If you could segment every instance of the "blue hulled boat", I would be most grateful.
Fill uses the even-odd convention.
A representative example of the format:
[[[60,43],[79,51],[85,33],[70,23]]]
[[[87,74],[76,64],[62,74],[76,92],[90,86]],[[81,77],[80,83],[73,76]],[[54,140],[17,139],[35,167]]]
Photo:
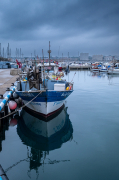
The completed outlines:
[[[63,106],[65,100],[73,91],[73,84],[64,80],[60,78],[60,80],[59,80],[53,79],[47,75],[44,76],[44,72],[42,68],[41,67],[35,68],[35,70],[27,72],[26,76],[24,75],[19,76],[21,77],[17,82],[17,87],[16,92],[30,111],[31,111],[46,117],[51,115],[55,113],[60,110]],[[58,76],[56,74],[57,79],[58,79]]]

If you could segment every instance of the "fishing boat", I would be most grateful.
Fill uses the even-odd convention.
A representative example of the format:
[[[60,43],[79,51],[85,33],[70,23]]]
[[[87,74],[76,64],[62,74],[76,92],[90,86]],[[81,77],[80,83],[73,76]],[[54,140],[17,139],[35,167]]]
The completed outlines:
[[[47,74],[45,74],[43,67],[34,67],[34,69],[30,71],[30,70],[25,74],[20,74],[19,80],[16,83],[16,93],[23,101],[23,102],[25,105],[29,110],[45,117],[49,116],[55,113],[60,110],[63,106],[65,100],[73,91],[73,83],[72,83],[60,78],[53,79]]]
[[[89,69],[93,72],[99,72],[99,68],[98,64],[94,64],[96,63],[92,64],[91,69]]]
[[[23,102],[25,105],[29,110],[29,111],[34,112],[45,117],[46,117],[50,116],[58,111],[63,107],[65,99],[73,92],[73,84],[72,82],[68,82],[60,77],[60,79],[58,75],[55,66],[53,66],[54,68],[54,73],[56,76],[56,78],[51,78],[51,74],[50,76],[48,71],[48,73],[45,72],[44,61],[44,54],[43,57],[43,64],[41,67],[40,65],[38,66],[35,65],[32,69],[28,69],[27,72],[28,73],[22,74],[20,75],[19,80],[16,84],[16,93],[23,101]],[[50,63],[51,65],[50,58],[50,52],[51,54],[50,45],[50,40],[49,42],[49,51],[48,49],[49,57],[49,63],[48,67],[50,68]],[[43,48],[42,50],[42,55],[43,53]]]

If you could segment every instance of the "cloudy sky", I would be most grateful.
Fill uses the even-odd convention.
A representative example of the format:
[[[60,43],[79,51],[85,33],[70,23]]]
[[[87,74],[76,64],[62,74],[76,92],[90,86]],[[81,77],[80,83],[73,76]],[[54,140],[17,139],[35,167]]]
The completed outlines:
[[[119,55],[119,0],[0,0],[0,41],[2,48],[4,47],[6,53],[7,46],[9,41],[12,54],[12,56],[15,56],[16,47],[17,48],[21,49],[24,56],[33,56],[34,52],[40,56],[42,56],[42,48],[44,51],[44,55],[47,56],[48,55],[47,51],[49,47],[49,40],[51,44],[52,56],[63,56],[68,56],[68,51],[70,56],[78,56],[81,52],[85,53],[86,51],[90,55],[98,54],[107,55]]]

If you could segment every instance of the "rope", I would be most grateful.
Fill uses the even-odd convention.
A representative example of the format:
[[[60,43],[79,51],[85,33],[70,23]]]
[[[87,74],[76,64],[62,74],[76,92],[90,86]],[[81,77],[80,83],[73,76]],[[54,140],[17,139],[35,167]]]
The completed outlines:
[[[71,81],[72,82],[74,77],[76,73],[77,72],[75,72],[73,77]]]
[[[38,95],[42,93],[42,91],[30,101],[22,106],[23,107],[18,108],[16,111],[12,112],[9,114],[1,118],[0,119],[0,120],[5,118],[13,114],[14,114],[23,108],[30,103],[37,97],[38,97]]]

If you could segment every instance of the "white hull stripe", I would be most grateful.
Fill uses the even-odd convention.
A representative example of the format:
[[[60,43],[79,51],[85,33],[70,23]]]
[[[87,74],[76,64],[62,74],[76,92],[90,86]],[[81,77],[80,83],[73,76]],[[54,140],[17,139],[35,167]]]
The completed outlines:
[[[28,108],[33,110],[34,111],[35,111],[42,114],[47,115],[55,111],[61,107],[63,105],[64,101],[65,100],[61,101],[49,102],[45,103],[47,102],[32,102],[27,105]],[[29,101],[24,101],[24,105],[25,104]]]

